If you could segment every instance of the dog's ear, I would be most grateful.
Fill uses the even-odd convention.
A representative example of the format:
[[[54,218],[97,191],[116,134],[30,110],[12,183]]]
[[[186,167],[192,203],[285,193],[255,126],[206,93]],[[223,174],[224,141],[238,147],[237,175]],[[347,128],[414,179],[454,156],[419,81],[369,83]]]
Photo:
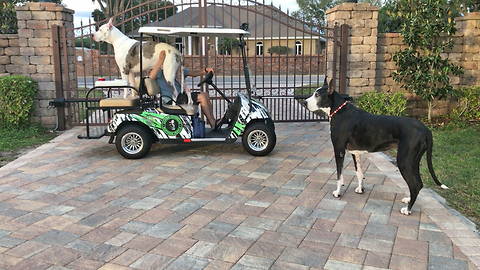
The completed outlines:
[[[324,86],[328,86],[327,77],[325,76],[324,82]]]
[[[112,27],[113,23],[113,18],[110,18],[108,23],[107,24],[108,28],[110,29]]]
[[[329,95],[333,94],[334,90],[333,79],[331,79],[329,84],[328,93]]]

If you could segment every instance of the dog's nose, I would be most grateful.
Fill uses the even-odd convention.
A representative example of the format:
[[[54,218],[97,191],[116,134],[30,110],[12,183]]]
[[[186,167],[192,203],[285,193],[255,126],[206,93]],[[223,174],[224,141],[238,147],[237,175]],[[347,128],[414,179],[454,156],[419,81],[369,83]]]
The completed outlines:
[[[306,98],[303,102],[303,106],[304,104],[306,107],[307,103],[307,101]]]

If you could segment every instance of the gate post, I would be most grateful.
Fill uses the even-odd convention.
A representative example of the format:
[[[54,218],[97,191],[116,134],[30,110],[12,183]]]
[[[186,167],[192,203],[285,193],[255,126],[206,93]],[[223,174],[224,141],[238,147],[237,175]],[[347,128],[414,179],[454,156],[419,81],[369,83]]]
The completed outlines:
[[[327,17],[327,25],[333,25],[337,23],[341,25],[346,24],[348,28],[342,27],[342,34],[345,30],[347,46],[342,46],[341,52],[343,60],[347,60],[343,71],[345,74],[344,82],[339,84],[345,83],[345,93],[351,96],[355,96],[363,93],[373,91],[375,87],[376,67],[377,38],[378,28],[378,13],[379,7],[372,6],[368,3],[344,3],[326,11]],[[343,55],[345,51],[347,55]],[[342,76],[342,69],[341,72],[340,76]]]
[[[349,28],[347,24],[342,24],[341,27],[341,40],[340,49],[341,47],[340,54],[340,65],[339,69],[340,73],[339,80],[339,86],[338,91],[342,94],[346,94],[346,85],[347,81],[346,77],[347,73],[347,66],[348,44],[348,32]]]
[[[54,25],[52,28],[52,43],[54,67],[54,72],[55,94],[55,98],[60,98],[64,97],[63,92],[63,85],[61,73],[61,54],[60,49],[61,51],[60,38],[60,26]],[[61,131],[66,130],[65,119],[65,107],[57,107],[57,118],[58,124],[57,129]]]
[[[49,102],[56,97],[56,93],[54,67],[56,64],[52,50],[53,46],[52,27],[59,25],[63,25],[69,28],[73,28],[73,15],[74,11],[59,4],[42,2],[31,2],[20,6],[16,6],[19,41],[19,50],[22,63],[11,74],[27,76],[38,82],[39,89],[35,103],[34,122],[41,122],[44,126],[52,128],[56,127],[57,123],[57,118],[60,124],[64,119],[59,119],[60,115],[53,110],[49,110]],[[72,47],[72,54],[74,53]]]

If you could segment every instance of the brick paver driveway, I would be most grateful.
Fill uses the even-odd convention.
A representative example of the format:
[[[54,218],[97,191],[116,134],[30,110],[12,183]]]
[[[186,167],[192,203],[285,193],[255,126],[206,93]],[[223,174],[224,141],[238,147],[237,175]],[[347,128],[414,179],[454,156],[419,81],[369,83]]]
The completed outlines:
[[[379,154],[365,155],[362,160],[366,181],[366,194],[355,194],[354,171],[351,159],[347,160],[345,193],[339,200],[330,195],[336,186],[332,146],[329,140],[328,123],[276,124],[278,140],[275,150],[267,157],[253,157],[244,151],[240,141],[234,144],[197,147],[156,145],[146,159],[128,160],[121,157],[106,139],[85,141],[76,139],[79,128],[68,131],[53,141],[0,169],[0,269],[294,269],[476,269],[480,264],[480,238],[424,189],[421,193],[411,216],[402,216],[399,211],[407,189],[397,169]]]

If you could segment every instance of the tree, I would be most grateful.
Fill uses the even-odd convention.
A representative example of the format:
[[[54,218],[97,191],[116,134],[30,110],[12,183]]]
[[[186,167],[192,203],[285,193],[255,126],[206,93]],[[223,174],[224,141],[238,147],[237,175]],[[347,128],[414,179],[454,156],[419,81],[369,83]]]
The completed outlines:
[[[125,8],[131,5],[131,0],[92,0],[92,3],[98,3],[103,14],[105,18],[109,18],[114,16],[116,14],[120,14],[125,11]]]
[[[15,5],[24,3],[28,0],[0,0],[0,34],[14,34],[18,32],[17,18],[16,14]],[[53,0],[52,2],[60,4],[62,3],[62,0]],[[33,0],[30,2],[37,2],[40,0]]]
[[[480,11],[480,0],[459,0],[457,4],[458,6],[458,10],[462,12],[463,13],[477,12]]]
[[[326,27],[326,12],[327,10],[347,1],[345,0],[296,0],[299,7],[299,11],[293,12],[292,16],[299,18],[304,16],[306,21],[310,22],[314,25],[316,25],[319,27]],[[359,2],[365,3],[369,3],[374,6],[380,6],[383,0],[360,0]]]
[[[0,7],[0,34],[10,34],[17,33],[18,31],[17,20],[15,8],[15,4],[11,3],[7,3],[3,2]]]
[[[134,0],[93,0],[91,1],[99,3],[101,10],[96,9],[92,12],[92,16],[96,22],[103,21],[114,16],[116,25],[123,23],[122,31],[128,33],[135,29],[136,29],[143,25],[153,22],[161,21],[177,12],[177,8],[173,6],[173,3],[169,1]]]
[[[237,38],[233,38],[225,37],[226,38],[219,39],[217,45],[219,52],[220,55],[232,55],[232,50],[235,49],[238,53],[239,51],[238,47],[239,41]]]
[[[395,4],[397,3],[397,0],[386,0],[384,4],[380,9],[378,15],[378,32],[381,33],[397,33],[399,30],[401,21],[397,19],[395,19],[391,16],[388,14],[391,14],[395,8]]]
[[[326,27],[326,10],[345,2],[344,0],[296,0],[300,10],[294,15],[299,16],[303,15],[306,21],[310,22],[314,25],[321,27]]]
[[[434,105],[434,99],[437,98],[443,99],[454,92],[453,88],[450,84],[450,75],[458,76],[463,72],[461,68],[442,58],[442,54],[448,48],[452,49],[454,42],[451,36],[456,33],[455,22],[452,17],[452,10],[447,0],[399,0],[393,13],[391,13],[392,17],[401,21],[401,27],[399,31],[403,36],[403,42],[406,47],[402,50],[397,51],[394,56],[398,69],[393,75],[394,79],[406,90],[418,95],[428,102],[428,120],[431,121],[431,112]]]

